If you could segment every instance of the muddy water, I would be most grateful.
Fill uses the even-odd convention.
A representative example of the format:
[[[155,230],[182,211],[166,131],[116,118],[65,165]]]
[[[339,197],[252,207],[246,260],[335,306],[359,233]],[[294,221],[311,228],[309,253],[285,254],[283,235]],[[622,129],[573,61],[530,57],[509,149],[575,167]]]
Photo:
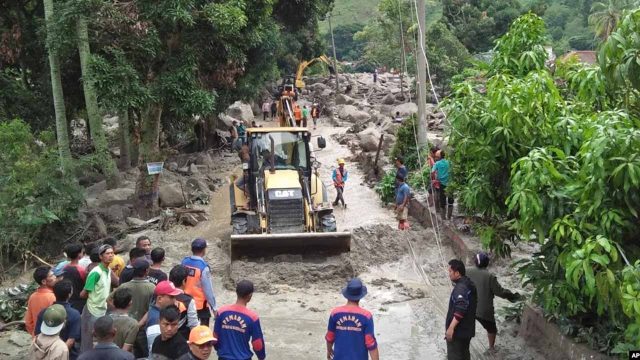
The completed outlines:
[[[160,245],[167,249],[168,264],[176,264],[189,249],[189,240],[197,236],[206,237],[211,244],[206,257],[211,264],[214,275],[214,287],[219,305],[235,301],[233,282],[243,278],[253,280],[258,289],[249,306],[259,313],[265,337],[268,357],[272,359],[326,359],[326,347],[324,338],[330,308],[346,303],[339,291],[349,277],[356,275],[363,279],[369,290],[361,305],[373,312],[381,358],[410,360],[445,359],[444,320],[451,287],[443,263],[454,256],[449,248],[438,249],[432,231],[415,225],[410,232],[397,232],[393,212],[382,207],[375,192],[362,183],[362,174],[355,164],[349,161],[350,151],[336,143],[329,135],[346,130],[321,125],[315,133],[323,135],[327,140],[327,148],[316,152],[315,156],[321,163],[321,175],[326,184],[331,185],[331,169],[336,166],[338,158],[346,158],[349,177],[345,191],[346,208],[339,207],[335,211],[339,229],[353,231],[352,253],[326,258],[283,255],[276,258],[244,259],[230,263],[228,254],[229,224],[229,198],[227,188],[223,187],[215,193],[207,210],[212,220],[191,228],[176,227],[169,233],[160,234]],[[500,357],[485,357],[486,335],[479,327],[472,345],[472,359],[538,359],[534,357],[520,356],[524,347],[518,339],[500,334],[498,342],[508,350]],[[234,167],[235,156],[221,160]],[[335,197],[335,192],[330,185],[330,196]],[[412,255],[409,242],[414,250]]]

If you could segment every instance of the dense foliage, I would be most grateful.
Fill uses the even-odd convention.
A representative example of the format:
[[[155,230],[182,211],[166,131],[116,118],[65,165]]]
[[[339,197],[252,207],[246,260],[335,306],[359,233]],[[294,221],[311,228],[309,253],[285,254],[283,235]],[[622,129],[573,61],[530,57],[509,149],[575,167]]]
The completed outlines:
[[[0,124],[0,229],[0,257],[21,254],[42,244],[44,233],[50,223],[70,221],[77,216],[77,211],[83,201],[83,193],[78,187],[77,183],[70,174],[64,174],[60,171],[54,136],[49,132],[43,132],[37,139],[33,136],[28,125],[19,119]]]
[[[626,15],[598,53],[601,67],[581,65],[576,62],[559,63],[555,75],[545,65],[546,56],[542,47],[546,42],[544,21],[531,13],[517,19],[495,47],[496,56],[487,70],[477,68],[473,76],[455,84],[447,106],[452,127],[450,144],[455,150],[452,160],[457,164],[454,179],[460,205],[467,214],[477,217],[484,244],[500,255],[509,255],[511,242],[534,241],[540,243],[540,251],[531,259],[521,263],[520,273],[535,289],[533,297],[549,315],[560,322],[586,329],[574,333],[600,351],[620,353],[640,345],[640,250],[634,239],[640,220],[640,119],[638,115],[638,70],[640,47],[637,36],[640,24],[640,9]]]

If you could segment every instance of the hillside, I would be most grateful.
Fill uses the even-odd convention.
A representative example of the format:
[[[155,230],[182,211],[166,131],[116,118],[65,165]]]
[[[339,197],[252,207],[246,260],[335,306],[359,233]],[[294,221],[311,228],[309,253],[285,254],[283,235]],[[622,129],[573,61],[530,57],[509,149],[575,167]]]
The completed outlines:
[[[377,11],[379,0],[335,0],[333,13],[332,26],[355,24],[366,24],[374,15]],[[324,33],[328,32],[328,21],[324,21],[320,23],[320,31]]]

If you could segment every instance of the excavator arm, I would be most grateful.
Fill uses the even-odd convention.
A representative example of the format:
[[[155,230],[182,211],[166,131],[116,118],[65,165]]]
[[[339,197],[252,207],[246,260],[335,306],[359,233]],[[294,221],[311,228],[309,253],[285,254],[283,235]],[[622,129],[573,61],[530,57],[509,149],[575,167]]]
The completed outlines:
[[[328,67],[330,73],[335,75],[335,69],[330,59],[326,55],[322,55],[318,57],[308,61],[304,60],[300,63],[296,72],[296,77],[295,84],[298,89],[302,89],[306,86],[302,78],[306,69],[313,64],[318,61],[325,63]]]

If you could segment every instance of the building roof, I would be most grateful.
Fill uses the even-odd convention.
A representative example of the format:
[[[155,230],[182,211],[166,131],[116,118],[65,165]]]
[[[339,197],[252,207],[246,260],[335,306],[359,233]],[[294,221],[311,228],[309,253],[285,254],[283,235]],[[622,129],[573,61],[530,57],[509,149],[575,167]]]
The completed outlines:
[[[595,51],[570,51],[561,57],[561,61],[565,61],[572,57],[577,57],[580,62],[588,64],[593,65],[597,63],[597,55]]]

